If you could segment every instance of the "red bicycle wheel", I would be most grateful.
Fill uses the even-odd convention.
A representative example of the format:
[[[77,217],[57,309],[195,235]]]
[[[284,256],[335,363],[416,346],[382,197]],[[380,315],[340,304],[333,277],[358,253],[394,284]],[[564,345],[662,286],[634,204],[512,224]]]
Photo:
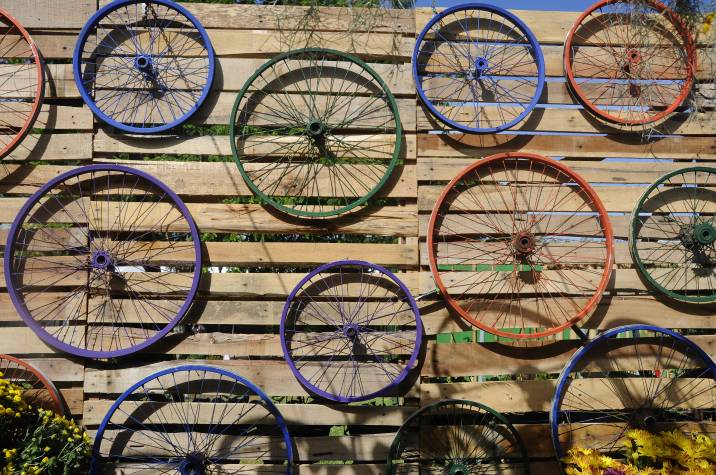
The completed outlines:
[[[29,34],[19,22],[4,10],[0,9],[0,158],[4,157],[14,150],[30,130],[39,112],[44,94],[44,75],[42,61],[36,45]]]
[[[24,395],[26,399],[31,405],[53,410],[56,414],[65,415],[65,406],[61,394],[52,382],[38,369],[23,360],[8,355],[0,354],[0,373],[2,373],[2,378],[20,386],[24,389]]]
[[[450,182],[437,199],[429,221],[427,243],[430,267],[436,283],[450,307],[469,323],[493,334],[514,338],[544,337],[568,328],[586,316],[596,307],[609,281],[613,264],[613,234],[606,210],[594,191],[587,182],[560,162],[542,156],[524,153],[505,153],[484,158],[467,167]]]
[[[623,125],[644,125],[662,120],[682,105],[692,89],[696,65],[694,41],[686,25],[676,13],[657,0],[603,0],[593,5],[580,16],[568,34],[564,49],[564,66],[570,88],[580,102],[589,110],[604,120]]]

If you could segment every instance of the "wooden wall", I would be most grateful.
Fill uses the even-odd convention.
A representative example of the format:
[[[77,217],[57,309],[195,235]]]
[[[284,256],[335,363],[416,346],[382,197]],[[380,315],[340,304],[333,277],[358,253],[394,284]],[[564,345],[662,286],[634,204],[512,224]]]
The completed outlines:
[[[117,160],[148,171],[169,185],[187,202],[201,232],[267,235],[265,242],[207,242],[203,251],[211,266],[237,266],[265,271],[212,274],[203,280],[198,303],[185,320],[200,325],[198,333],[189,324],[142,354],[109,362],[92,362],[69,358],[44,345],[20,320],[6,294],[0,294],[0,352],[21,356],[44,368],[62,389],[72,411],[91,430],[96,428],[112,400],[132,383],[151,372],[190,357],[234,370],[253,381],[271,396],[308,396],[282,359],[278,327],[283,301],[307,268],[336,259],[361,257],[395,269],[416,296],[434,289],[424,246],[426,226],[437,188],[473,160],[499,151],[524,151],[562,158],[592,183],[610,212],[617,239],[617,266],[608,294],[584,328],[594,331],[626,323],[645,322],[676,328],[715,329],[714,308],[673,305],[658,299],[637,276],[626,248],[628,215],[645,184],[691,160],[716,161],[716,131],[708,100],[698,117],[671,119],[667,129],[674,136],[645,142],[639,134],[602,125],[578,108],[550,107],[575,104],[561,79],[561,44],[578,13],[516,11],[533,30],[543,46],[550,80],[537,110],[513,133],[483,136],[435,135],[436,124],[416,99],[410,62],[415,35],[434,13],[429,9],[386,11],[377,16],[328,7],[316,13],[301,7],[187,4],[208,30],[219,60],[214,92],[192,123],[226,125],[235,96],[253,70],[276,53],[297,47],[325,45],[357,54],[372,63],[397,97],[405,134],[403,164],[396,172],[396,180],[377,197],[393,197],[389,206],[372,205],[355,214],[326,222],[288,219],[258,204],[225,204],[225,199],[251,195],[232,160],[229,139],[226,135],[135,138],[105,129],[81,102],[72,77],[71,56],[77,32],[97,7],[95,0],[0,0],[0,4],[28,26],[48,62],[47,100],[33,132],[12,155],[0,162],[0,226],[3,244],[8,227],[28,193],[68,167]],[[446,397],[463,397],[483,402],[514,417],[542,474],[558,473],[545,420],[555,381],[534,378],[537,373],[558,373],[578,344],[569,331],[553,340],[519,346],[469,329],[435,296],[420,301],[427,340],[423,362],[404,389],[389,405],[334,406],[315,403],[278,405],[295,435],[302,474],[380,474],[396,428],[418,405]],[[325,242],[275,243],[270,236],[289,233],[326,235]],[[711,52],[704,50],[700,81],[709,79]],[[699,340],[713,356],[716,339],[706,335]],[[439,383],[444,376],[467,376],[466,382]],[[486,382],[484,376],[519,375],[511,380]],[[339,460],[354,461],[351,466],[324,463]],[[361,243],[345,243],[346,237]]]

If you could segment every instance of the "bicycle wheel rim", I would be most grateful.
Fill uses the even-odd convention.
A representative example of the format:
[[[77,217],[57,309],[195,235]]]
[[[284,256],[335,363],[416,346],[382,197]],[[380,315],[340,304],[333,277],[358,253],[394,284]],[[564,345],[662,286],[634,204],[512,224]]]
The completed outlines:
[[[0,371],[3,375],[2,378],[19,385],[25,390],[24,397],[31,405],[51,410],[55,413],[63,416],[67,414],[66,406],[60,392],[51,380],[40,370],[27,362],[9,355],[0,354]]]
[[[645,369],[643,362],[648,356],[657,356],[657,360],[662,360],[663,352],[646,354],[637,349],[627,366],[634,379],[640,379],[648,371],[659,379],[668,377],[671,371],[684,371],[684,378],[674,377],[672,381],[683,379],[687,380],[684,387],[688,388],[697,377],[702,377],[704,382],[698,382],[700,403],[712,404],[705,413],[713,412],[713,398],[715,390],[716,365],[705,351],[690,340],[674,331],[650,325],[637,324],[619,327],[606,331],[577,351],[570,359],[560,375],[550,409],[550,423],[552,439],[558,458],[564,457],[569,447],[592,448],[602,451],[606,448],[611,453],[616,452],[622,436],[628,428],[639,428],[652,432],[662,429],[674,429],[670,423],[683,422],[688,423],[699,420],[697,416],[702,408],[687,406],[682,392],[678,394],[677,404],[683,404],[695,413],[693,418],[676,417],[677,411],[673,411],[674,421],[665,420],[668,407],[662,413],[652,407],[665,399],[666,390],[660,384],[653,386],[646,382],[629,385],[623,382],[613,387],[616,404],[640,406],[632,408],[604,408],[611,411],[610,416],[620,422],[610,422],[610,418],[603,415],[597,419],[597,424],[584,422],[582,417],[573,431],[569,420],[570,431],[560,431],[560,420],[566,417],[561,408],[571,382],[585,380],[568,377],[579,364],[585,364],[585,373],[594,367],[580,360],[587,359],[591,352],[598,352],[601,360],[606,359],[603,346],[622,351],[626,340],[640,341],[639,331],[657,335],[660,342],[670,342],[672,350],[665,365]],[[595,397],[604,386],[585,385],[576,390],[591,401],[600,401]],[[573,437],[569,434],[590,427],[595,432],[591,435]],[[671,358],[677,351],[682,355],[678,365],[669,365]],[[687,356],[695,361],[694,367],[688,367],[696,376],[687,373]],[[590,380],[594,375],[607,374],[605,369],[585,377]],[[599,442],[606,439],[606,445],[594,447]],[[623,334],[631,334],[631,338],[619,337]],[[559,438],[568,438],[568,442],[562,442]],[[637,394],[641,388],[646,394]],[[604,400],[595,404],[606,404]],[[617,429],[609,429],[610,425]]]
[[[0,39],[0,51],[3,51],[3,57],[12,53],[14,59],[25,58],[26,65],[18,68],[13,64],[6,67],[13,70],[3,74],[3,87],[0,91],[0,100],[8,98],[14,107],[3,104],[5,115],[13,118],[9,122],[2,122],[3,129],[7,129],[10,133],[0,135],[0,159],[8,156],[22,141],[31,129],[39,113],[44,97],[44,65],[35,42],[22,25],[5,10],[0,8],[0,22],[8,24],[9,30]],[[13,30],[17,30],[22,40],[18,41],[9,40],[9,46],[2,45]],[[19,76],[23,76],[22,72],[27,71],[27,77],[16,78],[17,74],[16,69],[20,69]],[[28,84],[18,87],[18,82],[23,83],[26,79]],[[4,89],[6,84],[9,89]]]
[[[282,473],[290,475],[293,469],[293,444],[284,419],[278,409],[264,392],[250,381],[232,372],[216,367],[201,365],[183,365],[159,371],[144,378],[131,386],[113,403],[99,426],[93,446],[90,473],[102,473],[100,469],[107,458],[118,460],[146,460],[146,465],[157,470],[156,465],[169,466],[169,471],[183,474],[202,474],[226,461],[230,462],[227,473],[242,473],[245,466],[256,473]],[[117,443],[119,438],[108,439],[115,427],[131,432],[131,426],[113,422],[113,416],[118,414],[121,420],[123,414],[144,432],[160,433],[165,430],[166,436],[148,438],[150,448],[164,453],[149,457],[141,453],[142,447],[135,448],[137,455],[109,454],[102,442],[111,442],[110,451]],[[132,402],[141,388],[146,400],[152,401],[150,390],[162,389],[170,400],[176,399],[189,407],[188,399],[200,406],[193,412],[173,411],[165,414],[162,407],[147,413],[138,406],[136,412],[129,414],[122,408],[123,403]],[[206,381],[214,381],[216,389],[214,399],[229,401],[233,398],[236,402],[224,402],[223,413],[202,414],[202,398],[196,397],[212,395]],[[254,445],[259,449],[253,449],[244,441],[256,442],[258,436],[250,436],[260,432],[262,436],[280,440],[278,450],[282,453],[276,454],[270,451],[277,449],[271,442],[267,450],[260,442]],[[183,445],[179,438],[173,438],[178,432],[168,432],[177,419],[179,423],[185,434],[195,434]],[[214,451],[218,438],[223,436],[222,444],[243,441],[229,454],[219,456],[225,445]],[[205,427],[211,439],[202,439],[206,444],[199,445],[199,430]],[[240,427],[249,425],[238,434],[230,434],[231,426]],[[249,407],[245,410],[239,406],[239,414],[229,412],[235,409],[229,406],[242,404]],[[253,409],[260,406],[265,412],[260,415],[248,415]],[[204,376],[197,385],[190,377],[192,373]],[[255,418],[257,422],[240,423],[244,416]],[[231,424],[221,421],[226,416],[228,410],[232,420]],[[267,432],[258,426],[275,427]],[[197,424],[192,424],[192,418],[200,419]],[[279,463],[261,464],[262,460]],[[187,373],[185,382],[180,373]],[[215,405],[214,400],[205,404]],[[165,383],[174,385],[165,387]],[[188,393],[192,389],[197,392]]]
[[[387,473],[391,475],[421,473],[425,465],[425,459],[438,463],[428,469],[432,473],[439,469],[441,473],[457,474],[489,473],[491,466],[498,474],[502,469],[512,473],[529,473],[529,459],[524,443],[514,427],[504,415],[483,404],[467,400],[457,399],[445,399],[421,408],[409,416],[399,429],[391,445],[387,461]],[[459,422],[459,429],[431,434],[424,429],[433,425],[431,419],[439,419],[435,425],[440,426],[442,421],[438,414],[451,406],[466,412],[474,411],[481,415],[478,426],[489,428],[478,431],[462,430],[462,419],[470,421],[477,416],[472,414],[468,417],[457,416],[447,422]],[[423,450],[422,441],[429,443],[434,440],[440,440],[435,450]],[[420,438],[417,449],[412,447],[416,454],[410,451],[411,444],[410,436],[417,433]],[[509,437],[494,428],[498,423],[500,428],[506,428]],[[497,450],[505,445],[499,441],[506,441],[508,448],[512,446],[513,450]],[[484,449],[479,448],[482,440],[489,446]],[[424,451],[428,457],[420,457]],[[428,419],[423,424],[422,418]],[[490,431],[497,435],[490,436]]]
[[[673,171],[660,178],[644,192],[635,206],[630,227],[629,246],[630,252],[640,274],[654,289],[675,300],[690,303],[702,304],[716,301],[716,200],[716,168],[697,166]],[[686,193],[685,197],[674,196],[673,201],[663,195]],[[688,180],[692,174],[694,180]]]
[[[352,55],[334,50],[321,48],[304,48],[280,54],[261,66],[246,82],[236,98],[229,123],[232,155],[247,186],[264,202],[286,214],[311,218],[326,218],[348,213],[364,205],[388,182],[400,156],[402,144],[402,126],[396,101],[385,82],[367,63]],[[284,83],[285,74],[271,77],[281,66],[295,74],[288,65],[305,57],[310,66],[298,69],[303,76],[297,84],[307,89],[307,93],[294,94],[299,87]],[[328,86],[319,82],[324,71],[340,69],[339,63],[345,68],[345,81],[353,81],[355,85],[334,91],[337,86],[332,79]],[[348,117],[346,97],[360,101],[357,116]],[[363,150],[359,147],[365,140],[360,131],[379,137],[376,146],[369,141]],[[290,139],[291,143],[274,143],[276,137]],[[263,104],[264,99],[273,100],[280,108],[273,109],[268,100]],[[311,75],[317,75],[316,85],[311,82]],[[318,200],[318,204],[311,204],[310,199]],[[309,69],[307,80],[303,69]]]
[[[381,266],[364,261],[346,260],[324,264],[306,275],[291,292],[283,309],[280,327],[281,341],[284,357],[296,378],[312,393],[329,400],[345,403],[368,400],[385,394],[398,387],[414,367],[420,350],[423,332],[417,305],[408,288],[393,273]],[[339,270],[339,287],[357,284],[350,280],[351,272],[343,273],[343,268],[360,268],[359,296],[339,294],[339,290],[332,290],[326,280],[314,279],[322,274]],[[364,279],[364,270],[378,272],[379,276],[371,282],[370,277]],[[378,366],[376,379],[363,379],[372,374],[372,366]],[[331,328],[333,333],[310,330],[324,326]],[[377,286],[386,286],[386,294],[376,295]],[[321,292],[311,295],[310,289],[320,287]],[[330,299],[326,305],[320,305],[326,296]],[[337,377],[341,377],[339,387],[334,384]],[[376,299],[379,303],[371,306],[370,299]],[[307,331],[294,330],[298,327],[307,327]],[[341,358],[330,367],[336,355]],[[408,327],[407,331],[391,327]],[[365,289],[374,286],[372,292]],[[388,292],[395,294],[388,298]],[[382,328],[381,332],[372,327]],[[365,317],[360,315],[365,309]]]
[[[504,9],[493,5],[478,3],[468,3],[449,8],[432,18],[418,36],[413,53],[413,77],[419,97],[433,116],[450,127],[468,133],[494,133],[511,128],[524,120],[537,104],[542,93],[545,80],[545,65],[540,45],[531,30],[516,16]],[[437,92],[434,96],[428,91],[435,87],[423,88],[423,79],[434,79],[420,71],[430,64],[421,62],[421,50],[428,48],[427,39],[435,26],[454,16],[453,23],[460,12],[465,12],[465,24],[461,24],[469,42],[473,42],[468,26],[467,11],[482,11],[490,14],[489,24],[493,22],[493,14],[512,23],[507,32],[520,31],[519,47],[531,52],[533,62],[524,63],[518,51],[507,54],[496,52],[494,48],[477,49],[474,55],[471,48],[465,51],[469,67],[463,66],[464,58],[455,61],[455,72],[445,72],[443,79],[455,76],[465,76],[463,84],[456,97],[441,97]],[[471,121],[456,120],[448,115],[452,105],[443,106],[438,103],[460,104],[473,103],[475,115]],[[477,97],[475,82],[479,84],[488,100]],[[499,64],[500,55],[504,59],[520,59],[514,64]],[[492,102],[496,103],[497,111],[490,112],[482,103],[488,104]],[[494,42],[515,40],[505,33],[505,38],[489,38]],[[437,61],[430,67],[439,70],[446,64]],[[471,92],[465,97],[461,97],[465,85]],[[488,123],[480,125],[480,117],[483,113]],[[515,71],[522,71],[522,77],[512,77]],[[476,27],[480,30],[480,16],[479,12]],[[437,30],[433,34],[448,39]],[[490,82],[489,87],[482,85],[487,78]],[[455,54],[460,53],[446,41]],[[443,92],[448,86],[442,86],[438,91]],[[520,87],[522,92],[513,92]],[[502,25],[497,34],[502,33]],[[512,104],[505,107],[500,104]]]
[[[496,335],[512,338],[538,338],[552,335],[570,327],[587,316],[598,304],[609,282],[614,261],[612,228],[606,210],[589,183],[560,162],[537,155],[525,153],[503,153],[484,158],[465,168],[442,191],[433,209],[428,226],[427,247],[430,268],[437,286],[450,308],[472,325]],[[512,181],[519,180],[525,164],[529,166],[526,184],[520,184],[521,196],[509,190],[506,198],[500,187],[516,188]],[[471,191],[478,186],[465,189],[466,193],[455,191],[472,182],[489,191]],[[493,279],[481,288],[477,282],[483,272]],[[581,274],[586,264],[603,269]],[[538,167],[542,167],[543,182],[534,180]],[[486,187],[481,174],[492,175],[487,184],[494,189]],[[542,197],[542,190],[551,188],[550,195]],[[467,210],[454,206],[455,202],[467,205]],[[561,255],[553,248],[569,249]],[[467,251],[453,250],[461,244]],[[490,301],[480,295],[494,295]],[[522,294],[535,295],[523,299]],[[490,194],[500,197],[490,199]],[[546,204],[539,204],[543,197]],[[564,263],[557,261],[562,256]]]
[[[214,51],[207,33],[199,21],[184,7],[170,0],[152,0],[145,2],[134,0],[116,0],[97,11],[84,26],[79,35],[73,54],[73,70],[75,82],[84,101],[99,119],[111,126],[128,133],[149,134],[163,132],[178,126],[188,120],[204,103],[213,85],[215,62]],[[151,41],[147,48],[133,40],[129,46],[136,50],[122,50],[123,42],[117,43],[110,31],[105,37],[119,49],[119,53],[111,55],[112,45],[95,41],[96,50],[86,51],[88,41],[99,28],[107,32],[99,23],[124,9],[127,21],[131,20],[129,8],[135,6],[135,23],[142,23],[148,20],[139,20],[137,8],[140,4],[154,12],[156,22],[151,26],[160,30],[164,42],[162,51]],[[185,26],[194,28],[186,31],[187,37],[198,34],[201,39],[197,46],[188,45],[186,40],[173,41],[183,32]],[[169,60],[166,51],[174,52],[175,48],[180,52],[177,56],[184,62],[200,57],[199,66],[188,67],[177,60]],[[87,55],[93,58],[97,55],[103,57],[103,62],[112,60],[118,63],[102,70],[98,62],[85,62]],[[159,19],[152,5],[156,5],[166,10],[177,12],[172,19]],[[179,19],[183,24],[178,33],[168,37],[163,28],[174,24]],[[143,94],[128,92],[123,96],[118,92],[129,84],[139,91],[148,91]],[[114,71],[131,72],[130,82],[120,80]],[[134,37],[123,17],[114,19],[127,30],[124,34]],[[102,92],[101,102],[95,99],[97,86]],[[98,77],[103,77],[108,82],[97,85]],[[137,112],[131,117],[127,112],[133,109]],[[119,103],[120,99],[126,102],[126,108]],[[164,27],[158,27],[158,22],[164,23]],[[151,96],[162,97],[161,101]],[[153,35],[149,29],[150,41]],[[110,51],[103,53],[103,47]],[[199,53],[192,52],[198,48]]]
[[[682,105],[687,98],[693,85],[696,68],[696,56],[694,42],[683,20],[674,12],[658,0],[641,0],[635,3],[624,0],[603,0],[593,5],[581,15],[568,34],[564,50],[564,67],[570,89],[581,103],[591,112],[606,121],[624,125],[645,125],[661,121]],[[679,61],[678,72],[663,71],[655,75],[650,66],[666,66],[657,62],[658,55],[650,59],[648,54],[653,47],[644,50],[643,44],[632,44],[631,37],[623,51],[614,49],[609,40],[600,40],[611,50],[601,56],[607,56],[606,60],[600,60],[601,66],[591,65],[596,79],[607,71],[612,75],[601,89],[585,81],[591,77],[585,74],[581,85],[578,72],[574,70],[575,58],[575,49],[581,41],[579,33],[580,27],[594,14],[602,9],[622,4],[627,8],[640,2],[644,7],[653,9],[675,31],[669,32],[680,38],[685,57],[675,60],[669,68]],[[610,84],[613,91],[610,101],[602,101]],[[646,109],[647,113],[639,114],[629,110],[630,107]],[[645,102],[653,100],[658,107],[653,114],[647,112],[654,106]],[[644,25],[647,30],[656,30],[656,25]],[[677,82],[676,87],[666,86],[670,82]],[[649,89],[644,92],[644,82]],[[582,58],[581,63],[590,66]],[[611,104],[621,101],[625,104]],[[590,21],[598,21],[597,16]],[[678,80],[684,83],[678,86]],[[608,18],[608,12],[603,15]],[[595,89],[593,93],[588,89]]]
[[[171,331],[188,310],[198,289],[201,272],[201,250],[198,230],[185,204],[171,189],[145,172],[120,165],[101,164],[80,167],[57,176],[44,185],[27,200],[10,228],[4,260],[5,275],[11,300],[26,324],[46,343],[68,353],[88,358],[109,358],[127,355],[150,346]],[[149,208],[145,208],[146,196],[133,207],[116,205],[113,211],[110,199],[117,197],[109,191],[113,185],[112,176],[123,176],[122,187],[127,186],[126,176],[135,177],[126,199],[134,197],[134,188],[147,187],[162,194],[159,201],[149,201]],[[31,307],[27,295],[36,299],[38,283],[58,275],[58,279],[39,286],[40,293],[57,286],[74,290],[58,293],[60,298]],[[73,189],[69,183],[64,192],[79,190],[80,200],[89,199],[92,206],[72,201],[66,206],[58,199],[55,187],[72,180],[77,180]],[[99,189],[94,176],[106,173],[107,189],[104,201],[91,199]],[[164,233],[166,248],[152,248],[151,242],[139,239],[162,234],[161,226],[167,227]],[[35,262],[30,268],[38,271],[40,281],[25,280],[28,262]],[[91,306],[92,291],[104,290],[104,303]],[[123,212],[134,212],[129,232],[123,226],[124,220],[119,218]],[[165,274],[175,276],[183,285],[160,280],[150,274]],[[128,309],[115,306],[115,294],[129,297]],[[114,241],[105,236],[128,233],[132,240]],[[160,296],[161,306],[149,299],[139,302],[143,294]],[[137,269],[154,281],[132,280]],[[181,249],[177,236],[191,240],[191,245]],[[192,267],[191,273],[173,272],[172,268]],[[168,289],[170,294],[185,298],[170,300],[163,293]],[[163,215],[156,215],[157,202],[164,206]],[[91,193],[81,193],[87,182],[92,185]],[[104,320],[108,302],[111,306],[110,315]],[[130,345],[120,345],[124,336],[130,341]],[[80,181],[79,177],[89,175],[91,180]],[[61,239],[54,236],[59,224]],[[176,259],[167,255],[175,252],[180,255]],[[32,246],[40,246],[31,250],[40,257],[28,253]],[[165,319],[158,324],[154,317]],[[51,256],[61,253],[57,261]],[[116,324],[107,336],[106,330]],[[49,217],[49,223],[39,219]],[[45,239],[34,239],[37,234]],[[116,299],[123,304],[127,299]],[[49,200],[51,207],[44,208]],[[73,193],[68,198],[78,198]]]

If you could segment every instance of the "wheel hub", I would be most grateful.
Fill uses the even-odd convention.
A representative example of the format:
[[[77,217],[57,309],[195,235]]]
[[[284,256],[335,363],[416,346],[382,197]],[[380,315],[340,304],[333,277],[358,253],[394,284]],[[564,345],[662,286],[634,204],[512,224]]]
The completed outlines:
[[[487,59],[488,58],[480,57],[476,59],[475,64],[475,75],[478,77],[482,75],[489,67],[489,63]]]
[[[112,270],[114,266],[114,261],[110,253],[103,250],[100,250],[92,252],[91,257],[90,263],[93,268],[100,270]]]
[[[343,334],[348,338],[354,340],[359,336],[360,332],[358,326],[354,324],[346,324],[343,328]]]
[[[153,69],[153,64],[151,56],[143,54],[136,56],[134,62],[135,67],[139,70],[145,73],[150,73]]]
[[[635,49],[632,49],[628,50],[626,55],[627,61],[629,64],[636,65],[641,63],[643,58],[641,52]]]
[[[452,462],[450,465],[447,473],[450,475],[469,475],[471,472],[468,467],[458,462]]]
[[[631,425],[634,427],[646,430],[651,431],[655,430],[658,420],[657,416],[654,410],[648,408],[645,408],[634,411],[631,418]]]
[[[716,229],[712,224],[708,223],[703,223],[694,227],[693,237],[694,241],[695,241],[702,245],[708,246],[714,244],[716,241]]]
[[[205,458],[198,454],[190,454],[185,457],[180,463],[179,467],[179,471],[181,475],[205,475],[206,471],[206,463]]]
[[[321,121],[317,120],[311,120],[306,126],[306,131],[309,136],[316,138],[322,137],[325,132],[325,126]]]
[[[515,235],[513,239],[513,245],[518,255],[528,255],[533,253],[536,247],[536,240],[533,234],[526,232],[520,232]]]

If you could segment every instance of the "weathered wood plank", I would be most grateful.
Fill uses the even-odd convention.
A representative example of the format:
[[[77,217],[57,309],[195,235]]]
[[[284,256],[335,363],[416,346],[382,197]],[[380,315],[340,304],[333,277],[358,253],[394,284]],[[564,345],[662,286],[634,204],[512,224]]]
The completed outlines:
[[[428,377],[492,375],[534,375],[538,373],[548,373],[557,374],[562,370],[575,351],[583,345],[582,340],[560,341],[540,346],[527,347],[511,346],[495,343],[459,343],[453,344],[437,343],[431,340],[428,344],[426,355],[421,371],[421,376]],[[640,348],[640,353],[635,352],[633,346],[610,352],[609,358],[619,357],[620,369],[636,371],[643,367],[643,361],[650,361],[651,355],[658,354],[658,345],[649,346],[645,345]],[[716,352],[716,339],[712,336],[694,335],[689,338],[709,354]],[[692,366],[687,362],[681,361],[681,365]],[[678,366],[679,362],[673,361],[673,366]],[[475,361],[480,361],[480,365],[475,365]]]
[[[695,159],[716,159],[716,138],[709,136],[700,137],[694,136],[671,137],[664,139],[649,141],[638,136],[576,136],[512,135],[508,134],[490,135],[477,135],[457,134],[453,135],[421,134],[417,138],[421,161],[423,157],[440,158],[457,158],[474,159],[498,153],[519,151],[550,156],[580,158],[596,158]]]
[[[247,4],[235,5],[222,4],[218,9],[217,5],[197,3],[181,3],[207,28],[258,29],[281,30],[312,29],[320,31],[395,32],[402,34],[414,34],[415,21],[413,9],[362,8],[319,7],[272,5],[251,5]],[[99,0],[100,7],[111,2],[109,0]]]
[[[639,184],[651,183],[667,173],[683,168],[688,165],[676,162],[652,162],[647,158],[643,161],[636,161],[620,162],[616,161],[604,162],[570,159],[562,162],[587,181],[594,183]],[[476,159],[462,158],[444,158],[422,157],[418,162],[417,179],[423,181],[449,181],[467,166],[474,163]]]
[[[253,196],[253,193],[246,184],[234,162],[154,162],[117,160],[109,162],[125,165],[145,171],[164,183],[179,195],[191,197],[198,196],[220,198],[224,197]],[[53,177],[73,168],[53,165],[27,166],[4,164],[0,166],[0,192],[9,194],[32,193]],[[416,198],[417,192],[415,173],[417,168],[413,165],[395,168],[391,181],[379,192],[377,196],[395,198]],[[332,188],[331,184],[336,180],[326,173],[319,175],[317,182],[321,189],[326,191]],[[265,164],[257,165],[248,164],[247,168],[265,167]],[[353,171],[360,170],[358,165]]]
[[[562,109],[550,108],[548,109],[538,109],[532,112],[531,117],[515,128],[514,130],[548,132],[597,133],[609,133],[618,134],[623,133],[640,134],[644,128],[617,128],[610,124],[599,122],[589,113],[580,109]],[[663,124],[655,128],[662,133],[689,135],[709,135],[713,130],[716,123],[716,112],[704,112],[695,114],[687,118],[674,115]],[[417,126],[419,131],[436,130],[435,118],[422,106],[418,110]],[[461,108],[453,115],[457,121],[472,120],[475,111],[470,107],[466,106]],[[484,113],[492,118],[495,122],[499,122],[499,112],[494,108]],[[441,126],[436,128],[442,130]]]
[[[0,7],[12,14],[26,29],[80,29],[97,8],[96,0],[73,0],[71,8],[67,8],[66,4],[52,0],[0,0]]]
[[[289,426],[316,425],[336,425],[399,426],[417,408],[404,406],[383,407],[361,406],[343,406],[308,404],[276,404],[279,410]],[[86,401],[83,421],[86,426],[98,426],[114,400],[99,399]],[[165,410],[169,417],[177,412],[170,409]],[[243,405],[239,403],[233,411],[240,410]],[[137,403],[138,407],[143,403]]]
[[[636,323],[650,324],[670,328],[716,328],[716,321],[713,317],[716,310],[713,306],[694,306],[672,303],[653,295],[624,295],[622,296],[604,297],[591,316],[581,321],[578,326],[585,330],[612,328],[621,325]],[[471,329],[470,325],[465,322],[458,316],[451,313],[442,301],[432,302],[424,301],[421,310],[422,321],[427,334],[458,332]]]
[[[184,363],[210,365],[224,368],[247,378],[271,396],[304,396],[308,394],[295,377],[284,360],[191,360]],[[135,382],[148,375],[165,368],[177,366],[183,362],[175,360],[147,365],[126,367],[116,367],[101,369],[86,368],[85,377],[85,393],[91,395],[119,394]],[[417,388],[413,388],[407,395],[414,398],[417,394]],[[393,394],[403,395],[403,391],[399,391]]]
[[[593,186],[596,193],[609,213],[632,213],[635,204],[647,188],[646,184],[643,186],[628,185],[620,186],[603,186],[597,185]],[[418,208],[420,212],[430,212],[434,206],[437,199],[443,187],[436,185],[425,185],[418,188]],[[560,207],[561,211],[576,211],[578,207],[570,208],[577,198],[573,200],[567,197]],[[674,202],[672,207],[675,212],[685,209],[681,200]],[[707,205],[703,211],[710,213],[714,212],[713,206]],[[489,208],[493,210],[510,211],[499,209],[501,204],[495,203],[495,207]],[[495,191],[493,187],[490,192]]]
[[[73,133],[61,134],[53,133],[49,130],[42,134],[29,134],[23,140],[7,157],[3,158],[2,163],[16,161],[29,161],[41,160],[64,161],[91,160],[92,154],[92,141],[93,137],[91,133]]]
[[[140,154],[176,154],[232,156],[230,137],[226,136],[185,137],[167,136],[146,137],[138,136],[113,135],[101,130],[95,135],[94,146],[95,152],[99,154],[125,153]],[[415,160],[417,155],[416,138],[415,134],[406,134],[401,149],[401,154],[407,160]],[[383,143],[391,143],[392,138],[381,135],[375,135],[373,140]],[[353,139],[358,140],[367,136],[356,135]]]

